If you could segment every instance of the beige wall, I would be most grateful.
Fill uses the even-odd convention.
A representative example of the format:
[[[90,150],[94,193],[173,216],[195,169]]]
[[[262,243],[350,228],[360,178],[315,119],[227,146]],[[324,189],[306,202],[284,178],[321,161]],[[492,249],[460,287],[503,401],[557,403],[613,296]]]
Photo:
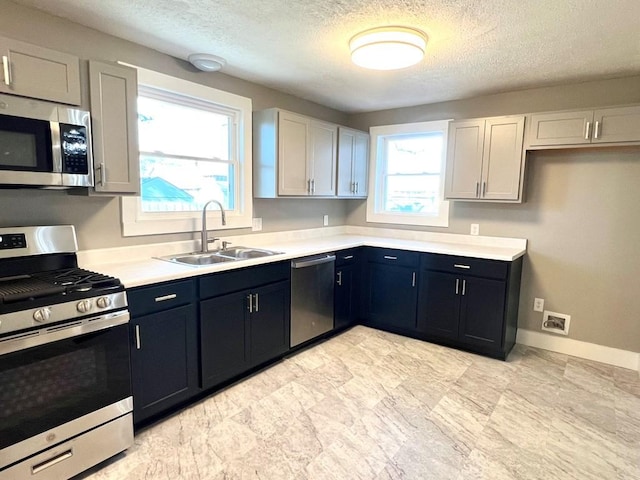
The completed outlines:
[[[263,86],[218,73],[199,72],[187,62],[162,54],[156,51],[4,0],[0,0],[0,35],[78,55],[82,60],[95,59],[106,61],[122,61],[251,98],[254,111],[272,107],[279,107],[344,125],[347,119],[346,114]],[[48,224],[72,224],[76,226],[80,248],[85,249],[140,244],[197,238],[197,234],[180,234],[122,238],[120,222],[120,201],[116,198],[88,198],[69,195],[63,191],[51,191],[27,189],[0,190],[0,226]],[[321,213],[330,214],[330,225],[344,224],[346,201],[340,200],[301,201],[279,200],[257,200],[253,216],[262,217],[265,231],[311,228],[322,225]],[[83,61],[81,67],[83,82],[83,105],[88,109],[87,62]],[[224,233],[251,233],[247,230],[224,231]]]
[[[525,187],[527,196],[526,204],[516,205],[451,202],[449,229],[423,229],[468,234],[471,223],[479,223],[481,235],[527,238],[529,243],[524,265],[519,320],[519,327],[540,331],[542,315],[532,310],[534,297],[545,298],[545,309],[572,315],[569,338],[636,352],[640,351],[640,253],[640,224],[638,214],[640,203],[640,147],[560,150],[535,152],[528,155]],[[640,102],[640,77],[629,78],[557,87],[527,90],[467,100],[356,115],[351,118],[351,123],[359,127],[450,118],[465,118]],[[362,201],[347,205],[349,224],[365,225],[366,203]]]

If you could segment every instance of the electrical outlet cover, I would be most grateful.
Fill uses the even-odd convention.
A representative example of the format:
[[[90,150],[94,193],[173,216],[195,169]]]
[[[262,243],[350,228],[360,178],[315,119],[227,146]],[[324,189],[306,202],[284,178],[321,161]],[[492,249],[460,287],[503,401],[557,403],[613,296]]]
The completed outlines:
[[[479,235],[479,224],[471,224],[470,230],[470,234],[473,235]]]
[[[539,312],[543,312],[544,310],[544,299],[540,298],[535,298],[534,301],[533,310]]]
[[[253,218],[252,221],[252,231],[261,231],[262,229],[262,218]]]

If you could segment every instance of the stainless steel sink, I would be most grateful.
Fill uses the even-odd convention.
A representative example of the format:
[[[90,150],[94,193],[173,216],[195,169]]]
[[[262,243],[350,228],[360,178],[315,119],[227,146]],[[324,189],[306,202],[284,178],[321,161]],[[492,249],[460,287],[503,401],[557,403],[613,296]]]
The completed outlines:
[[[275,255],[283,252],[280,252],[263,249],[244,247],[233,247],[235,248],[230,248],[219,251],[219,254],[237,259],[246,259],[257,258]]]
[[[240,261],[247,259],[257,258],[274,255],[282,253],[280,252],[263,249],[243,247],[236,247],[205,253],[198,252],[186,254],[180,254],[161,257],[156,258],[180,264],[194,266],[207,266],[220,263]]]

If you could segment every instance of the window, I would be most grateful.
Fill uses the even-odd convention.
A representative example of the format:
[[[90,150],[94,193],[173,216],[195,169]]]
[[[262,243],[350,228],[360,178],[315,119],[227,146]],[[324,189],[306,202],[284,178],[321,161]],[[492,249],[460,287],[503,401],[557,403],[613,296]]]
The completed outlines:
[[[224,206],[227,216],[227,226],[221,227],[218,209],[211,209],[212,221],[208,224],[220,228],[250,227],[252,214],[251,179],[251,100],[201,85],[138,68],[138,137],[139,141],[141,194],[139,198],[122,198],[123,231],[124,236],[194,231],[201,229],[200,213],[205,203],[215,198]]]
[[[444,177],[444,169],[446,153],[448,121],[438,121],[374,127],[371,128],[372,155],[371,193],[367,201],[367,221],[371,222],[448,227],[448,202],[443,201]]]

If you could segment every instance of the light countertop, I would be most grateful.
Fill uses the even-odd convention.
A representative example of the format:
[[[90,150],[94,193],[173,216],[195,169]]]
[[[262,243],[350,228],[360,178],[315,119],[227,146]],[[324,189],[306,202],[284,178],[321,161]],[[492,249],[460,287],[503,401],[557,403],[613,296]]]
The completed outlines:
[[[206,266],[192,266],[182,265],[152,257],[190,252],[198,249],[193,242],[181,242],[177,244],[157,244],[146,246],[128,247],[78,252],[80,267],[117,277],[129,288],[280,261],[363,246],[379,247],[505,261],[513,261],[526,253],[526,240],[500,237],[485,237],[424,232],[398,231],[360,227],[334,227],[330,228],[237,237],[233,237],[233,246],[243,246],[269,249],[284,253],[271,256],[253,259],[246,259]],[[369,234],[377,232],[381,236]]]

